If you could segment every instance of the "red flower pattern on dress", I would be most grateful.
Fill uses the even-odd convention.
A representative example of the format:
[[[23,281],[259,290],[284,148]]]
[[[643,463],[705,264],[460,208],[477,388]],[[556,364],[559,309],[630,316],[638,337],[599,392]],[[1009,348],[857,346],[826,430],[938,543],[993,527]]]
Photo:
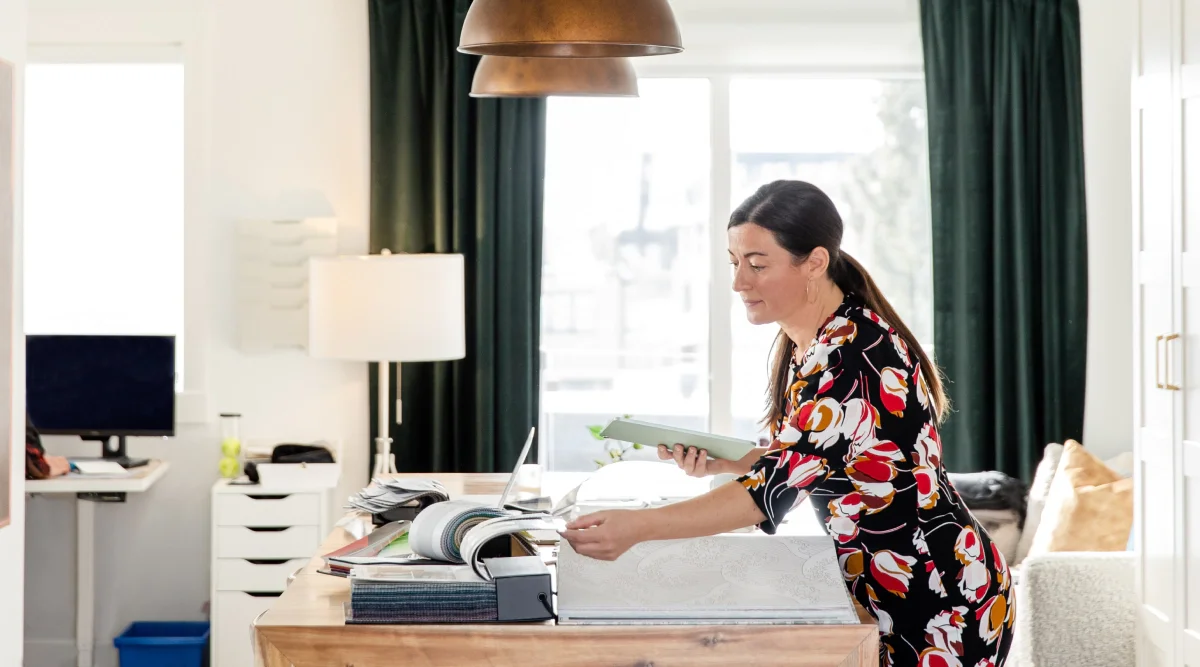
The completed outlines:
[[[963,632],[966,627],[966,617],[967,607],[955,607],[955,608],[937,613],[927,624],[925,630],[925,640],[929,645],[952,653],[956,655],[961,655],[963,648]]]
[[[923,650],[919,655],[919,667],[962,667],[962,664],[958,657],[952,653],[943,649],[935,647],[930,647]]]
[[[916,562],[915,558],[887,550],[875,552],[871,562],[871,572],[874,578],[887,591],[903,598],[908,591],[908,584],[912,577],[912,567]]]
[[[805,488],[827,472],[827,460],[814,455],[799,455],[789,451],[790,456],[786,458],[786,463],[789,467],[788,478],[788,486]]]
[[[881,392],[880,398],[886,410],[895,416],[902,417],[907,403],[908,389],[907,371],[891,367],[885,367],[881,372],[881,380],[880,384]]]

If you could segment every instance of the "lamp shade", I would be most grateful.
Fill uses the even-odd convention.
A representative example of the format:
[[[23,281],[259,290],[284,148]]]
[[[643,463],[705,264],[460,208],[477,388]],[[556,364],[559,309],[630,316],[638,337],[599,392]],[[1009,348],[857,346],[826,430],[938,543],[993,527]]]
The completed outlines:
[[[316,357],[347,360],[400,362],[452,360],[465,357],[464,257],[457,254],[380,254],[382,255],[314,257],[309,262],[309,353]]]
[[[638,97],[638,83],[636,73],[628,58],[541,58],[484,56],[475,71],[470,96],[475,97],[534,97],[559,96]]]
[[[680,32],[668,0],[474,0],[465,16],[458,51],[479,55],[546,57],[636,57],[676,53],[683,50]]]

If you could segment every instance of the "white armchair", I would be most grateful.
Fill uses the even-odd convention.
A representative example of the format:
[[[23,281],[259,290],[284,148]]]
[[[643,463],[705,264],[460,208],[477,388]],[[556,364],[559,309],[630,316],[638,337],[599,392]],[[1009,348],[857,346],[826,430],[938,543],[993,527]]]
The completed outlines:
[[[1012,655],[1015,667],[1133,667],[1135,663],[1135,617],[1137,605],[1135,590],[1135,556],[1133,552],[1058,552],[1029,557],[1022,562],[1016,589],[1017,618],[1015,640]]]

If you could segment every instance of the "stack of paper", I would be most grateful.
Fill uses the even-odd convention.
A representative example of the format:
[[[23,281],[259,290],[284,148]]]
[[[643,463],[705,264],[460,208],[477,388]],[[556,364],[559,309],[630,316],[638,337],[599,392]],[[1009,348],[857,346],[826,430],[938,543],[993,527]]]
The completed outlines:
[[[71,460],[70,465],[72,474],[89,478],[125,478],[134,476],[136,472],[128,470],[115,461],[93,460]]]
[[[410,506],[422,509],[434,503],[441,502],[449,499],[449,494],[445,487],[435,480],[423,479],[375,479],[373,485],[350,497],[347,508],[358,509],[373,515],[401,507]]]

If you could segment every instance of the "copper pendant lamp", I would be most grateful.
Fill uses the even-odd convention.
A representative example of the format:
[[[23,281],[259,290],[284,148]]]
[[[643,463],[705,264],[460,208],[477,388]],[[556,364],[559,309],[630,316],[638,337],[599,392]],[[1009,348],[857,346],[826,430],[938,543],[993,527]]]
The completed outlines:
[[[534,97],[557,96],[633,97],[638,97],[637,77],[631,62],[625,58],[540,58],[483,56],[474,74],[470,97]]]
[[[676,53],[683,50],[679,29],[668,0],[474,0],[465,17],[458,51],[479,55],[576,58],[636,57]]]

